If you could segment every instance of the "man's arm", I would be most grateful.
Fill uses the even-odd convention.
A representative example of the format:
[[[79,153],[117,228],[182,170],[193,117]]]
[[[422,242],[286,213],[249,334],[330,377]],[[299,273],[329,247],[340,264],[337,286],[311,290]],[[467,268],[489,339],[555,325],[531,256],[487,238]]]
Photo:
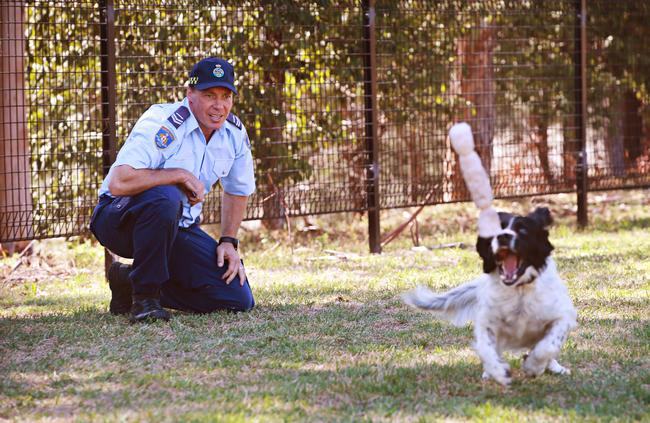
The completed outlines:
[[[119,196],[129,196],[138,194],[156,186],[167,185],[178,185],[186,194],[191,205],[204,201],[204,185],[190,172],[180,168],[164,169],[136,169],[128,165],[122,165],[112,169],[109,185],[109,190],[112,195]]]
[[[247,207],[248,196],[240,196],[229,194],[224,191],[222,196],[221,229],[222,236],[235,237],[242,221]],[[224,280],[228,285],[238,274],[240,278],[240,284],[243,285],[246,279],[244,268],[240,264],[240,258],[238,253],[232,244],[224,242],[217,247],[217,261],[220,268],[224,263],[225,258],[228,262],[228,268],[224,274]]]

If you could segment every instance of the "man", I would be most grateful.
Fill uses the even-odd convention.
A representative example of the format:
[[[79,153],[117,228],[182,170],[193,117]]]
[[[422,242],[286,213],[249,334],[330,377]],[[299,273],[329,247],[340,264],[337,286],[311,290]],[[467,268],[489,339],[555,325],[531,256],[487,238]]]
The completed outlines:
[[[154,105],[141,116],[120,151],[100,189],[100,198],[91,218],[90,229],[102,245],[121,257],[133,258],[132,267],[115,261],[107,273],[112,294],[109,311],[114,314],[131,313],[130,321],[169,320],[170,314],[164,307],[200,313],[222,310],[247,311],[255,305],[238,251],[237,231],[245,213],[248,197],[255,189],[252,158],[248,136],[242,122],[231,112],[236,91],[233,66],[222,58],[201,59],[190,72],[186,98],[180,103]],[[218,180],[222,183],[221,237],[218,242],[198,227],[204,197]]]

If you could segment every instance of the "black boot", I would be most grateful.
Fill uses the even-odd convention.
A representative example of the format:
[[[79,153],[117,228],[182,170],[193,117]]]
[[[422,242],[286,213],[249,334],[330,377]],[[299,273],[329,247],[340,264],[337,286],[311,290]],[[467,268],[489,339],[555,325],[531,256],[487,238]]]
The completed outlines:
[[[157,297],[133,298],[130,321],[131,323],[142,322],[149,322],[157,320],[162,320],[166,321],[170,320],[171,316],[169,312],[162,308],[159,298]]]
[[[131,282],[129,278],[129,274],[131,270],[131,266],[116,261],[111,264],[107,273],[107,277],[112,294],[109,309],[110,313],[115,315],[126,314],[131,311],[132,299],[132,289]]]

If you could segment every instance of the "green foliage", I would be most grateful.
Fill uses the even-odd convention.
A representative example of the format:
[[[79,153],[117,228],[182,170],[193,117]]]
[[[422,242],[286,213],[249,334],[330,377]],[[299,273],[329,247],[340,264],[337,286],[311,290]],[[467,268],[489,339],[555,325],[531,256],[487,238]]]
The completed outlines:
[[[262,202],[280,188],[291,215],[366,208],[366,157],[363,10],[358,1],[227,1],[208,4],[194,0],[154,1],[115,1],[115,32],[117,91],[117,139],[120,146],[139,116],[152,104],[182,100],[187,72],[199,58],[216,54],[230,59],[235,66],[240,93],[233,110],[247,126],[256,162],[258,188],[249,217],[278,215]],[[465,116],[476,117],[481,108],[495,107],[494,117],[483,117],[502,139],[502,159],[526,154],[528,133],[537,130],[544,138],[554,124],[562,133],[565,145],[556,146],[556,161],[565,160],[575,146],[574,95],[575,4],[568,1],[378,1],[376,7],[377,70],[380,170],[383,208],[421,203],[434,186],[439,193],[434,203],[459,198],[441,196],[453,172],[445,134],[449,123]],[[95,2],[47,0],[26,3],[28,127],[31,146],[35,210],[40,234],[62,234],[85,226],[102,177],[102,144],[100,28],[105,19]],[[648,89],[648,26],[644,24],[650,15],[648,3],[626,1],[616,5],[599,0],[588,5],[590,123],[594,129],[612,126],[611,107],[624,92],[631,91],[642,104],[640,111],[647,119]],[[473,76],[465,44],[492,33],[495,41],[490,51],[494,98],[482,101],[460,87]],[[218,220],[216,192],[205,209],[209,220]],[[565,161],[564,187],[570,189],[571,161]],[[515,180],[511,168],[498,170],[506,180]],[[598,167],[608,165],[606,154],[597,152]],[[596,139],[591,148],[598,151],[600,142]],[[540,160],[551,154],[540,150]],[[71,226],[60,229],[61,220]]]

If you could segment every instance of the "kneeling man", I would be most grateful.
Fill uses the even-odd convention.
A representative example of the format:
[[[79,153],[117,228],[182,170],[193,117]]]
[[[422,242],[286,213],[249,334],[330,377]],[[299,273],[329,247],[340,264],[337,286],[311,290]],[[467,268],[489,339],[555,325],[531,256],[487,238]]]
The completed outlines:
[[[245,311],[254,307],[254,300],[238,251],[237,232],[245,213],[248,197],[255,189],[253,163],[248,136],[242,123],[231,111],[237,90],[234,84],[234,71],[231,64],[220,58],[207,58],[196,64],[190,72],[186,98],[178,103],[153,105],[138,120],[102,184],[99,201],[93,212],[90,228],[100,243],[119,256],[133,259],[132,266],[116,262],[109,268],[108,277],[112,295],[109,311],[114,314],[131,313],[131,321],[169,320],[170,314],[164,307],[200,313],[222,310]],[[219,179],[223,188],[220,239],[216,241],[199,227],[199,220],[205,196]]]

